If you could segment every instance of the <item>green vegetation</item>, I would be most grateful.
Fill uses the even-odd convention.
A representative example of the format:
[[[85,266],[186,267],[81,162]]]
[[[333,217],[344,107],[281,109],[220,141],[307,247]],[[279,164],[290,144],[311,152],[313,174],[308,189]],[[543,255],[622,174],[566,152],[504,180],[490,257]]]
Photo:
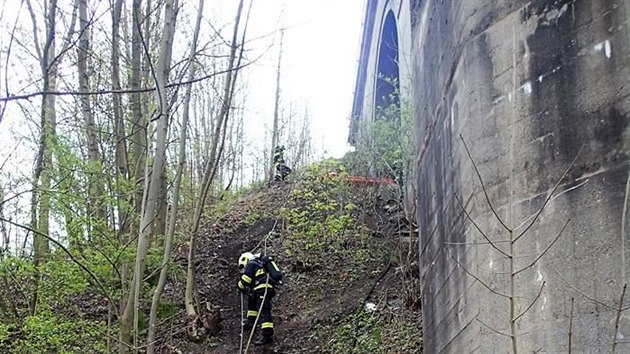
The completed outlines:
[[[89,285],[79,267],[69,261],[56,257],[40,266],[39,291],[36,307],[36,315],[27,304],[27,297],[34,283],[36,273],[32,263],[20,257],[5,257],[0,263],[0,278],[14,280],[11,286],[0,291],[0,297],[3,297],[2,308],[3,321],[0,325],[0,352],[5,353],[86,353],[86,343],[90,343],[89,353],[100,353],[105,351],[105,323],[97,320],[82,319],[85,308],[92,306],[89,299],[77,301],[77,297],[89,291]]]
[[[357,174],[396,178],[399,182],[409,173],[414,153],[414,131],[412,109],[410,99],[400,96],[399,92],[395,92],[388,102],[400,102],[384,108],[378,107],[375,116],[375,120],[364,120],[360,123],[358,133],[356,151],[347,156],[348,164]]]
[[[105,331],[105,325],[101,323],[96,323],[75,318],[71,319],[64,319],[53,314],[43,314],[36,316],[29,316],[24,319],[21,329],[21,335],[14,341],[6,341],[8,345],[6,349],[10,352],[23,354],[38,353],[58,353],[62,354],[79,353],[101,353],[105,352],[105,343],[103,339]]]
[[[340,264],[350,271],[338,276],[350,278],[345,280],[357,279],[364,271],[378,273],[387,257],[386,249],[377,245],[383,240],[375,240],[366,226],[362,222],[364,209],[360,206],[369,199],[370,190],[357,189],[347,183],[344,179],[347,174],[345,166],[334,159],[311,165],[304,173],[300,181],[291,192],[286,206],[279,211],[283,221],[286,234],[283,240],[284,257],[297,272],[306,272],[326,268],[333,269]],[[330,177],[329,172],[337,172],[336,176]]]
[[[328,338],[328,348],[323,348],[322,353],[338,354],[342,353],[357,354],[411,353],[420,351],[422,347],[422,338],[419,334],[419,324],[412,318],[378,312],[371,312],[361,309],[356,312],[335,317],[328,324],[316,326],[313,338]]]

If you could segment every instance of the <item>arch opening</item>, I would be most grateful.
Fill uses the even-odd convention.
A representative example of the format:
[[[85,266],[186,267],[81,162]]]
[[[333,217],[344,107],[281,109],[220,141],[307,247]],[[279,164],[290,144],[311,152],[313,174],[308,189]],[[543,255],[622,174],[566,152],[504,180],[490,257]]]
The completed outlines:
[[[399,91],[400,87],[399,72],[399,60],[398,37],[396,20],[393,11],[389,10],[385,18],[380,37],[377,67],[377,74],[375,92],[375,104],[377,115],[384,110],[390,110],[397,111],[400,107]],[[399,118],[397,117],[388,117],[392,114],[387,114],[384,118]]]

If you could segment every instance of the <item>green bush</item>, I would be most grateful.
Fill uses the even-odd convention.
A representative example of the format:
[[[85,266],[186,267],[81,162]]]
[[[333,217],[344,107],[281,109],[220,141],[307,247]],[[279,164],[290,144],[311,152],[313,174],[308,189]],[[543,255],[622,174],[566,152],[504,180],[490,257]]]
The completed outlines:
[[[345,316],[338,317],[329,324],[316,327],[317,336],[324,338],[330,338],[327,348],[323,348],[325,353],[338,354],[344,353],[359,354],[380,354],[384,352],[381,347],[382,339],[383,326],[377,314],[367,312],[362,310]]]
[[[18,354],[45,353],[57,353],[61,354],[80,353],[101,353],[105,352],[105,344],[103,339],[105,330],[105,325],[100,323],[95,323],[82,320],[64,320],[49,313],[36,316],[30,316],[25,318],[19,335],[15,341],[11,345],[10,352]]]
[[[299,183],[291,192],[286,206],[279,211],[287,235],[283,239],[284,255],[297,272],[306,272],[324,268],[333,268],[342,263],[352,271],[337,275],[340,279],[327,279],[331,281],[356,279],[364,269],[367,263],[375,264],[382,261],[384,248],[377,245],[371,235],[361,223],[361,216],[364,211],[360,204],[370,200],[343,178],[347,175],[345,166],[336,160],[327,160],[309,166],[303,173]],[[329,176],[330,172],[336,172],[336,176]]]

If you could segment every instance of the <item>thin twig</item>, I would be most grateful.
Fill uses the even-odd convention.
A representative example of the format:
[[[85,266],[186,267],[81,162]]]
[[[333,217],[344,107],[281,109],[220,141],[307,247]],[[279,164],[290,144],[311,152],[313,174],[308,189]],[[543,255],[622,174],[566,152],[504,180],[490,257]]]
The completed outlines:
[[[456,193],[455,192],[454,196],[466,216],[479,232],[482,236],[493,248],[506,257],[509,258],[512,256],[510,255],[496,246],[482,230],[472,218],[467,211],[458,197]]]
[[[626,285],[626,276],[625,272],[626,266],[625,253],[626,253],[625,249],[626,229],[625,231],[627,217],[626,219],[628,208],[628,201],[630,194],[630,172],[629,170],[627,179],[624,197],[624,201],[622,210],[621,227],[621,255],[622,259],[621,270],[621,274],[622,282]]]
[[[42,91],[21,95],[16,95],[5,97],[0,97],[0,102],[4,102],[28,99],[44,95],[65,96],[77,96],[94,95],[117,94],[144,93],[155,91],[157,87],[147,87],[149,88],[131,89],[124,89],[118,90],[108,89],[104,90],[83,92],[67,91]],[[232,69],[220,70],[204,76],[190,80],[172,83],[166,85],[165,88],[171,88],[183,85],[186,85],[206,80],[215,76],[221,75],[229,72],[239,70],[252,64],[256,61],[250,61]]]
[[[617,338],[619,330],[619,324],[623,310],[623,304],[626,291],[627,287],[627,284],[624,284],[622,292],[620,299],[615,322],[615,331],[613,336],[612,353],[615,354],[616,350],[617,342]]]
[[[451,254],[449,254],[452,259],[455,260],[458,265],[462,267],[463,270],[472,277],[479,282],[487,289],[491,292],[495,294],[503,297],[508,299],[512,298],[509,295],[503,294],[489,287],[486,283],[469,271]]]
[[[572,323],[573,317],[574,303],[574,299],[572,296],[571,301],[571,305],[569,323],[568,342],[568,354],[571,354],[572,352]]]
[[[447,242],[449,241],[443,243],[446,245],[487,245],[491,243],[487,242]],[[507,243],[512,242],[509,240],[498,240],[494,241],[491,242],[495,243]]]
[[[77,265],[88,274],[96,286],[98,286],[102,293],[108,300],[113,307],[117,309],[116,303],[110,296],[98,279],[95,274],[79,261],[75,258],[73,254],[64,246],[56,240],[48,235],[45,234],[28,226],[22,225],[12,221],[0,216],[0,221],[6,222],[10,224],[28,231],[43,237],[54,243],[58,247],[69,257],[71,261]],[[116,311],[117,318],[120,314]]]
[[[581,295],[591,301],[602,306],[611,310],[618,310],[618,309],[592,297],[588,295],[569,282],[566,278],[561,275],[556,269],[552,268],[553,271],[568,285]]]
[[[503,332],[495,329],[485,323],[478,318],[476,318],[477,321],[485,327],[498,334],[505,336],[509,338],[512,338],[512,335]]]
[[[546,281],[543,281],[538,293],[534,299],[526,309],[513,320],[514,322],[521,318],[524,315],[531,309],[540,297],[544,288]]]
[[[534,266],[549,250],[557,241],[561,236],[571,220],[572,219],[568,219],[563,227],[555,238],[539,256],[532,262],[527,266],[516,271],[512,274],[516,275],[523,271],[528,269]]]
[[[566,176],[577,160],[581,153],[585,145],[582,145],[574,158],[570,164],[565,170],[561,177],[560,177],[542,205],[536,214],[534,218],[530,223],[514,240],[514,242],[518,241],[533,225],[541,214],[545,207],[549,202],[562,181]]]
[[[566,189],[552,197],[549,201],[549,203],[553,202],[554,200],[563,195],[571,191],[581,187],[588,183],[589,179],[585,179],[580,183],[576,185]],[[521,222],[521,224],[520,224],[513,229],[517,230],[529,223],[530,220],[536,216],[537,212],[532,214]]]
[[[482,178],[475,162],[466,144],[462,135],[460,133],[460,139],[462,142],[469,158],[473,165],[475,171],[481,184],[481,186],[487,202],[491,210],[497,219],[500,223],[507,231],[511,230],[503,221],[498,214],[494,208],[488,194]]]

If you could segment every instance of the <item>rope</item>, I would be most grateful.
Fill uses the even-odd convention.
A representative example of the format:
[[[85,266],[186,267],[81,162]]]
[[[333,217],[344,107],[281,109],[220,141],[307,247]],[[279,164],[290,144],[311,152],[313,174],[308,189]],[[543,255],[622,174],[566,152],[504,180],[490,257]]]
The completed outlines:
[[[241,292],[241,342],[239,352],[239,354],[247,354],[252,339],[262,311],[263,306],[265,302],[268,291],[269,277],[268,272],[265,284],[265,289],[261,303],[259,307],[257,315],[253,326],[247,341],[244,352],[242,352],[243,342],[244,325],[243,314],[243,295]],[[274,232],[280,218],[280,216],[277,216],[271,229],[265,237],[257,243],[257,245],[249,252],[254,253],[255,250],[259,248],[262,243],[263,247],[263,255],[267,256],[267,241]],[[298,184],[299,182],[293,185],[287,194],[288,197],[291,193]],[[286,198],[281,208],[284,208],[288,202],[288,198]]]
[[[259,320],[261,312],[265,302],[268,290],[268,287],[266,286],[262,300],[258,310],[258,314],[257,315],[252,329],[249,336],[248,341],[243,354],[247,354],[251,341]],[[269,274],[267,274],[266,283],[264,284],[268,285],[269,281]]]
[[[240,293],[241,315],[241,326],[240,339],[239,354],[242,354],[243,346],[244,325],[244,315],[243,317],[244,311],[244,306],[243,293]]]
[[[266,255],[267,241],[269,238],[273,233],[274,232],[280,218],[278,215],[275,219],[274,224],[272,228],[265,237],[257,243],[255,247],[249,252],[254,253],[262,244],[263,246],[263,254]],[[297,181],[299,182],[294,183],[291,188],[287,194],[287,196],[290,195],[293,190],[301,183],[301,181]],[[285,198],[285,200],[280,209],[285,208],[289,200],[289,198]]]

